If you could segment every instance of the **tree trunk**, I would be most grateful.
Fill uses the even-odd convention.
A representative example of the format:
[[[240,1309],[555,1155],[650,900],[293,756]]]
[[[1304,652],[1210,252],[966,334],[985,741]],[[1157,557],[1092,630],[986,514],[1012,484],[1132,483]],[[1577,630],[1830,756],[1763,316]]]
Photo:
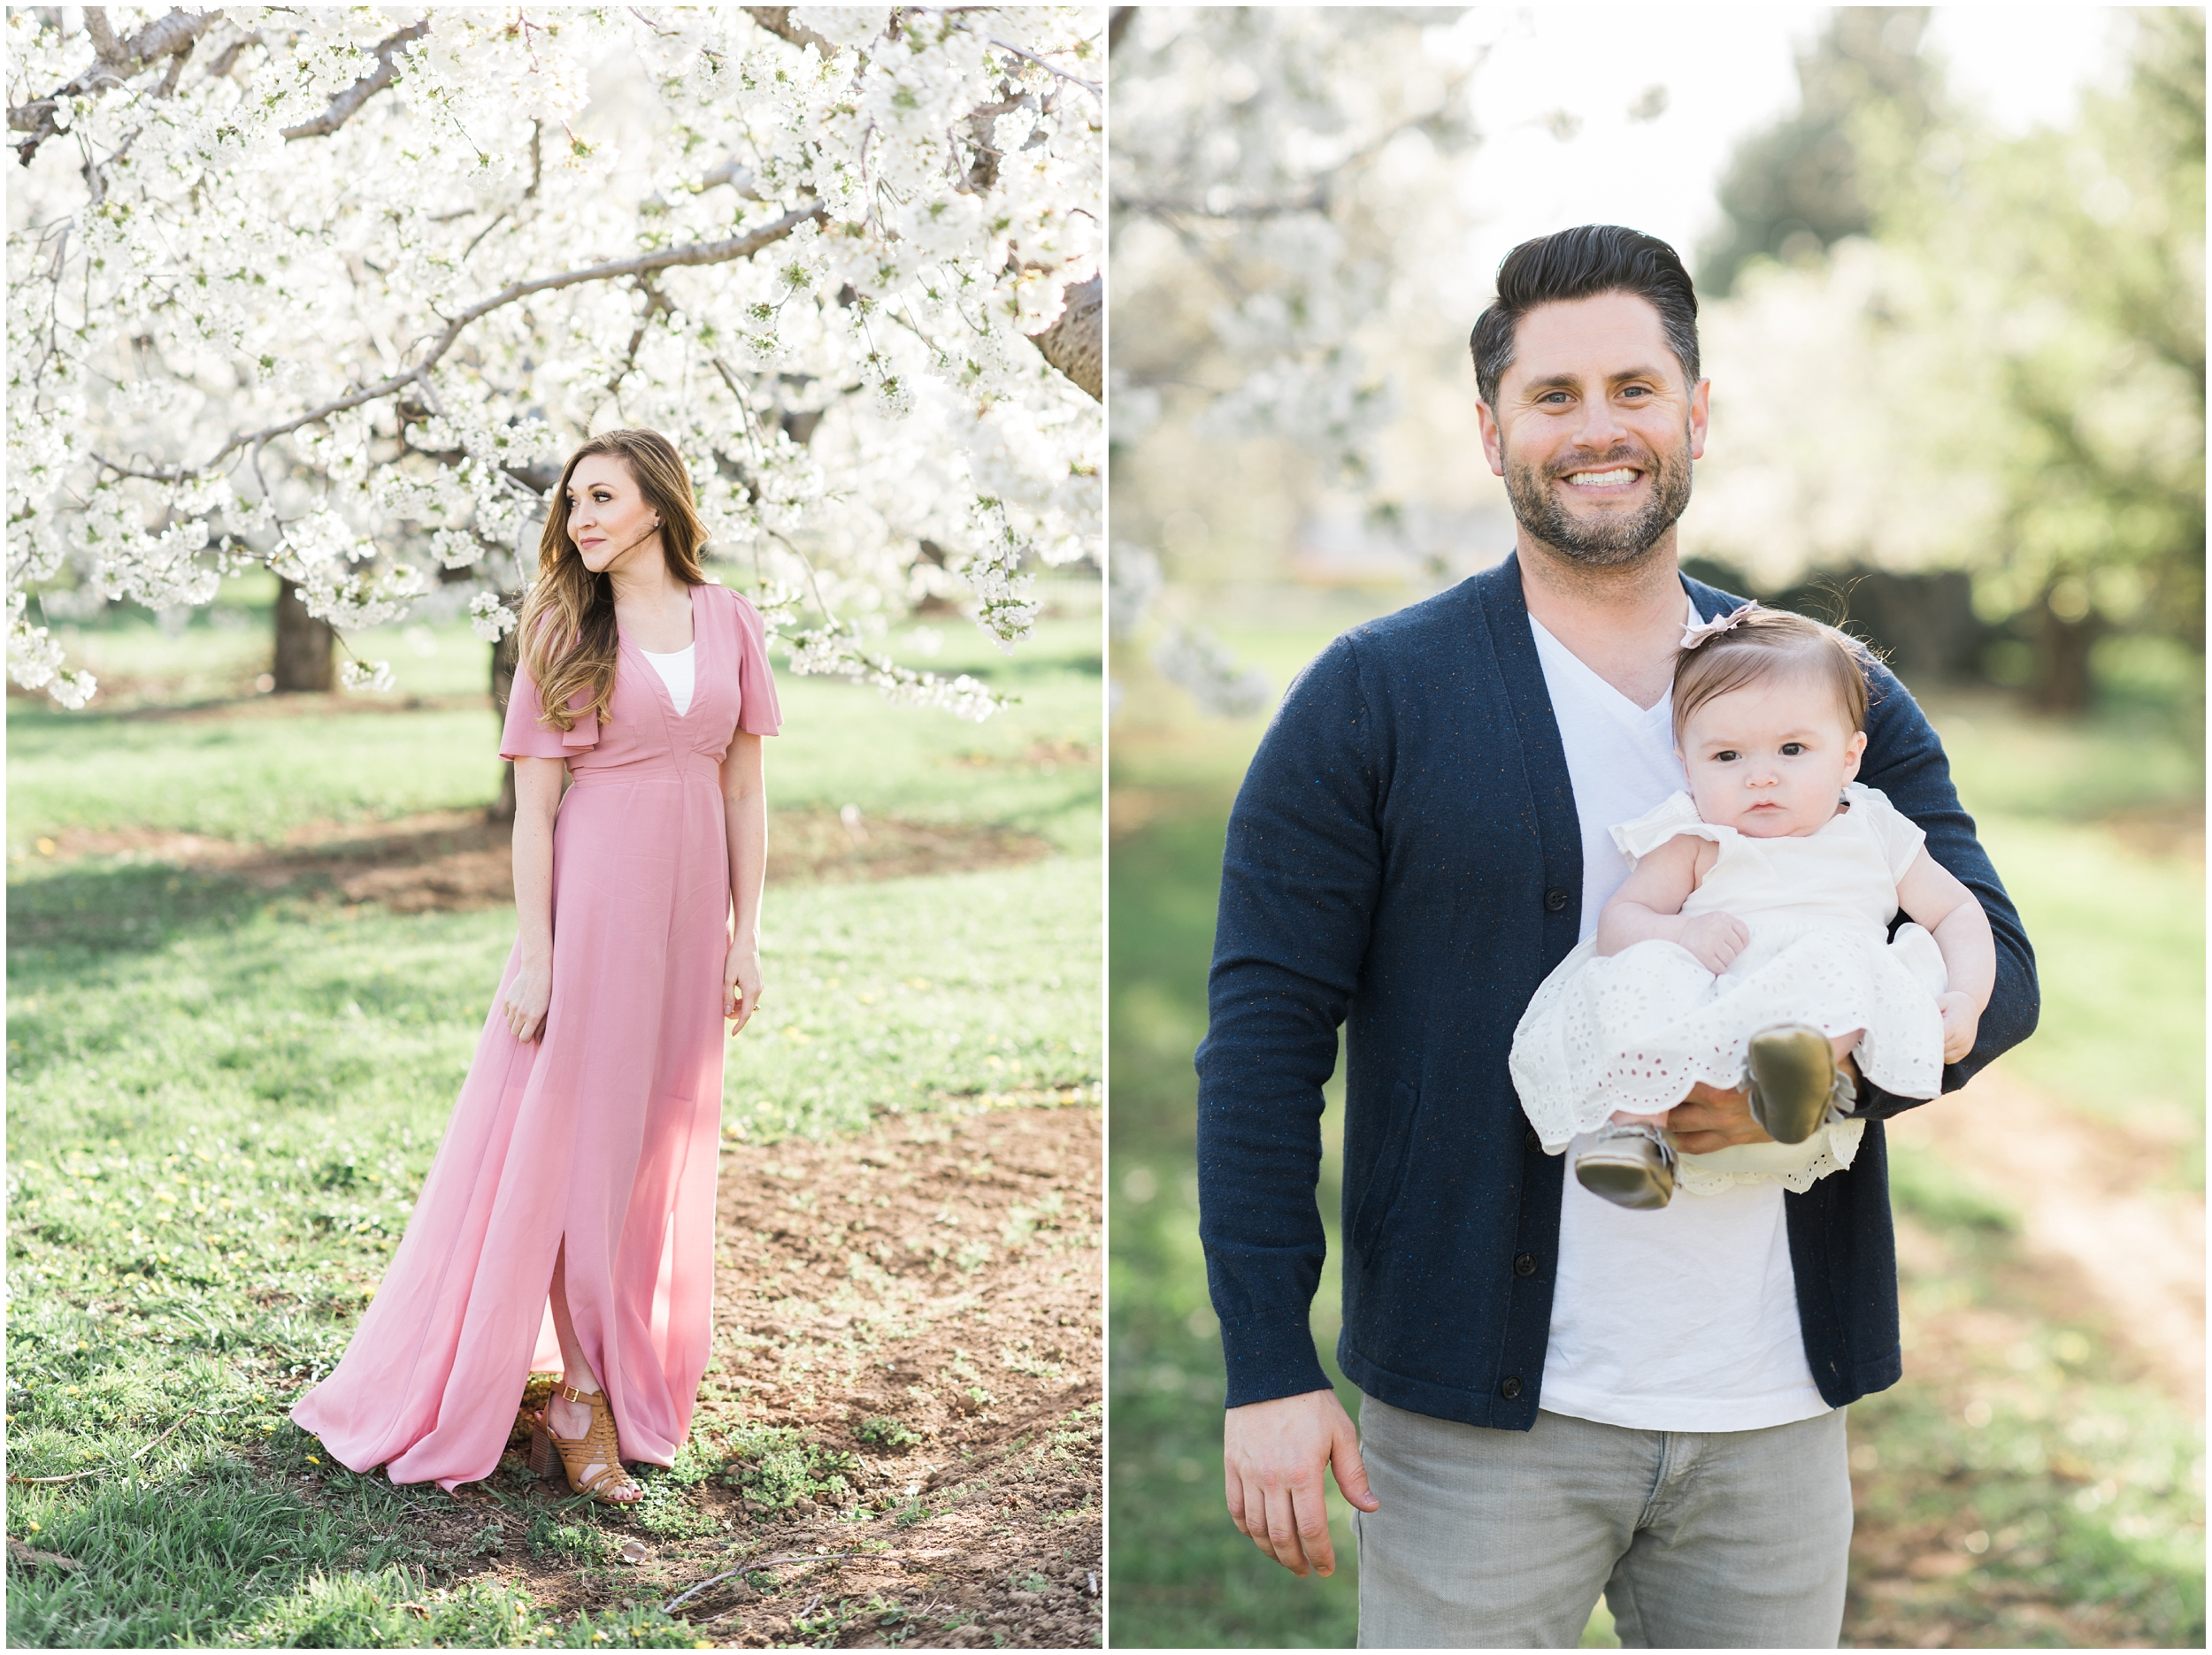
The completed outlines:
[[[2088,710],[2092,687],[2089,658],[2092,646],[2102,631],[2101,619],[2093,609],[2078,619],[2068,620],[2051,609],[2047,594],[2040,614],[2031,701],[2039,711],[2056,715],[2075,716]]]
[[[511,630],[491,648],[490,687],[495,715],[503,727],[509,699],[518,665],[518,629]],[[503,760],[501,782],[497,796],[487,813],[491,823],[511,824],[516,816],[517,801],[513,762]],[[520,599],[503,594],[504,600],[518,609]]]
[[[790,21],[790,7],[748,7],[741,8],[761,27],[798,46],[814,45],[825,63],[835,55],[836,47],[823,35]]]
[[[309,615],[295,582],[282,581],[275,607],[273,678],[275,692],[328,693],[334,688],[334,631],[327,623]]]
[[[1064,313],[1049,327],[1031,341],[1054,367],[1095,400],[1102,401],[1102,277],[1095,276],[1066,290]]]

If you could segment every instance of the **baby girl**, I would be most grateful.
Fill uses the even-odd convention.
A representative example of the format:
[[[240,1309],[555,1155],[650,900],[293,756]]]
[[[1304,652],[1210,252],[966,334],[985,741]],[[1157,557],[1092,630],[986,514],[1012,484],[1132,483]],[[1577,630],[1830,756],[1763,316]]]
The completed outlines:
[[[1943,1065],[1970,1051],[1996,973],[1993,932],[1973,893],[1926,854],[1923,832],[1880,793],[1854,782],[1867,740],[1863,648],[1837,631],[1795,615],[1748,605],[1686,632],[1673,685],[1673,731],[1690,789],[1611,832],[1633,870],[1601,912],[1594,938],[1573,950],[1540,987],[1517,1029],[1509,1067],[1527,1118],[1554,1154],[1585,1133],[1575,1171],[1584,1187],[1625,1207],[1664,1207],[1678,1185],[1694,1193],[1740,1182],[1775,1180],[1798,1191],[1851,1162],[1863,1132],[1845,1055],[1871,1084],[1901,1097],[1935,1097]],[[1773,1140],[1694,1155],[1677,1153],[1664,1131],[1665,1113],[1700,1083],[1724,1090],[1747,1087],[1751,1115]],[[1891,940],[1887,929],[1901,909],[1911,920]]]

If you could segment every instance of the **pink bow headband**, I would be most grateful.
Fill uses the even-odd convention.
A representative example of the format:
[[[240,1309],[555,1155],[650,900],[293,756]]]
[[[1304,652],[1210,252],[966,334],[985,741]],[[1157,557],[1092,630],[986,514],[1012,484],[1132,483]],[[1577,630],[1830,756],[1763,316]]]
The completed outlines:
[[[1745,620],[1761,606],[1755,602],[1747,602],[1732,611],[1686,627],[1678,647],[1685,651],[1696,647],[1726,632]]]

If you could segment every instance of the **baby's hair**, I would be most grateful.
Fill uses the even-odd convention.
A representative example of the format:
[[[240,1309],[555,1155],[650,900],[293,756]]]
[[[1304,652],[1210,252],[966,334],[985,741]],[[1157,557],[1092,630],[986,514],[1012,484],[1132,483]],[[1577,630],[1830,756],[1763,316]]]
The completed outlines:
[[[1706,635],[1679,653],[1674,674],[1672,712],[1675,739],[1679,745],[1690,717],[1702,706],[1718,697],[1783,673],[1800,673],[1830,684],[1850,731],[1864,730],[1870,698],[1863,668],[1872,658],[1865,646],[1839,631],[1795,613],[1755,606],[1725,630]]]

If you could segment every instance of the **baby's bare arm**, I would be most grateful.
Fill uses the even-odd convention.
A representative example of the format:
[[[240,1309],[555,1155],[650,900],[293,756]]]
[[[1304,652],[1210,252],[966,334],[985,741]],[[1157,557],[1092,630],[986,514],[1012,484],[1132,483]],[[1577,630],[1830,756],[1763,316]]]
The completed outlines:
[[[1677,836],[1642,858],[1601,911],[1596,933],[1596,953],[1608,957],[1645,939],[1678,940],[1684,923],[1679,911],[1696,885],[1694,855],[1700,841],[1687,836]]]
[[[1748,942],[1748,932],[1740,921],[1722,913],[1684,917],[1680,910],[1715,854],[1717,847],[1700,839],[1678,835],[1640,860],[1632,874],[1601,911],[1596,938],[1596,953],[1608,957],[1648,939],[1673,942],[1690,950],[1709,970],[1722,972]]]
[[[1970,889],[1937,862],[1923,848],[1898,886],[1899,905],[1907,916],[1930,931],[1945,961],[1950,992],[1968,997],[1977,1015],[1987,1007],[1994,985],[1996,965],[1993,936],[1985,915]]]
[[[1985,914],[1970,891],[1922,849],[1898,887],[1899,908],[1931,932],[1945,962],[1949,988],[1937,998],[1944,1034],[1944,1061],[1955,1062],[1970,1053],[1978,1038],[1979,1015],[1987,1007],[1994,987],[1996,962],[1993,935]]]

